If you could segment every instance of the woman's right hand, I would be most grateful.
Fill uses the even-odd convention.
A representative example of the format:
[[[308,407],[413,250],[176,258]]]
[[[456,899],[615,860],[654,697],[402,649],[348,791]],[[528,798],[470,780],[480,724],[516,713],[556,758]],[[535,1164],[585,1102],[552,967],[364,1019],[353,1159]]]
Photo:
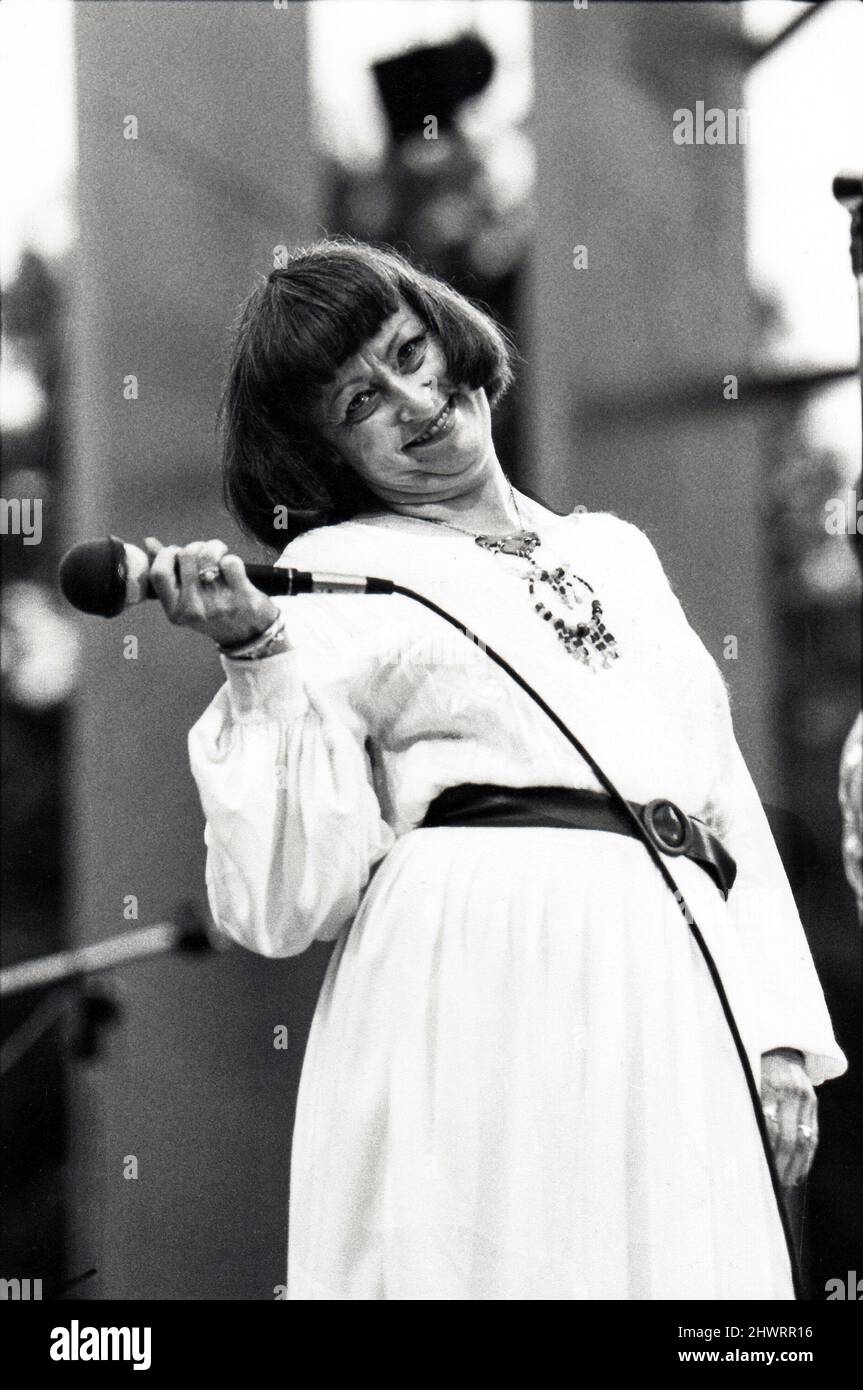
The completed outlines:
[[[219,645],[228,647],[249,641],[270,626],[280,612],[274,601],[253,586],[247,577],[242,559],[228,552],[227,544],[219,540],[191,543],[185,546],[164,546],[156,538],[148,537],[143,544],[151,561],[149,576],[151,584],[171,624],[188,627],[209,637]]]

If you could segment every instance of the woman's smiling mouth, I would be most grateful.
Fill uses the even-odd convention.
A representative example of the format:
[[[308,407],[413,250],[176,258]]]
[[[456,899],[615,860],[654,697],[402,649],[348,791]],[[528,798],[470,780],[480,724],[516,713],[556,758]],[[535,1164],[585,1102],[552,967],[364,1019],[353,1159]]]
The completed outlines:
[[[449,433],[454,423],[455,397],[451,396],[430,424],[423,431],[402,447],[406,450],[424,446],[435,441],[445,434]]]

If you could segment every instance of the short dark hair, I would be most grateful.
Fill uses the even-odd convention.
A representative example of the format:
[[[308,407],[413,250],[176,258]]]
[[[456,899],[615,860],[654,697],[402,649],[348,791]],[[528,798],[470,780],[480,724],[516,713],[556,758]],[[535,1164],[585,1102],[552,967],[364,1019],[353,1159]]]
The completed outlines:
[[[306,530],[380,508],[383,504],[352,469],[340,464],[315,428],[312,412],[322,390],[342,364],[362,346],[398,308],[400,299],[406,302],[438,340],[453,381],[470,389],[484,388],[493,407],[511,383],[515,353],[509,338],[486,311],[444,282],[414,266],[400,254],[347,239],[326,239],[300,250],[256,288],[242,307],[220,411],[223,443],[223,485],[226,504],[243,529],[267,545],[280,550],[288,540]],[[278,509],[287,508],[287,528]]]

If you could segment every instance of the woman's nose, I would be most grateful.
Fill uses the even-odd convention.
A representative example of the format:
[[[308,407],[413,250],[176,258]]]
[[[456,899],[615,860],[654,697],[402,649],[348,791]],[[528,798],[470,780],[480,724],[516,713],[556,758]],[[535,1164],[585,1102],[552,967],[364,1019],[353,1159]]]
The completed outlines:
[[[393,385],[398,407],[398,416],[400,421],[405,423],[426,413],[434,398],[435,381],[433,377],[409,382],[402,379]]]

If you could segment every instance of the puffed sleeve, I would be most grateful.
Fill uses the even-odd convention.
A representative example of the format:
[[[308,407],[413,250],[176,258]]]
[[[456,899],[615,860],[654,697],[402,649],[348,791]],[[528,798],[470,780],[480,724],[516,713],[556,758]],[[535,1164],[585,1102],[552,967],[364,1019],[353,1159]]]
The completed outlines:
[[[250,663],[220,658],[227,680],[188,736],[190,762],[206,820],[207,888],[212,917],[229,936],[251,950],[273,958],[299,954],[315,939],[333,940],[352,919],[373,869],[394,842],[395,835],[383,817],[375,794],[366,747],[367,730],[351,704],[350,691],[357,672],[349,636],[326,647],[306,644]]]
[[[728,900],[755,989],[760,1053],[780,1047],[795,1048],[804,1055],[804,1064],[811,1081],[816,1085],[845,1072],[848,1063],[834,1036],[829,1014],[795,901],[759,796],[734,734],[730,734],[728,781],[722,803],[729,816],[724,840],[737,863],[738,874]]]

